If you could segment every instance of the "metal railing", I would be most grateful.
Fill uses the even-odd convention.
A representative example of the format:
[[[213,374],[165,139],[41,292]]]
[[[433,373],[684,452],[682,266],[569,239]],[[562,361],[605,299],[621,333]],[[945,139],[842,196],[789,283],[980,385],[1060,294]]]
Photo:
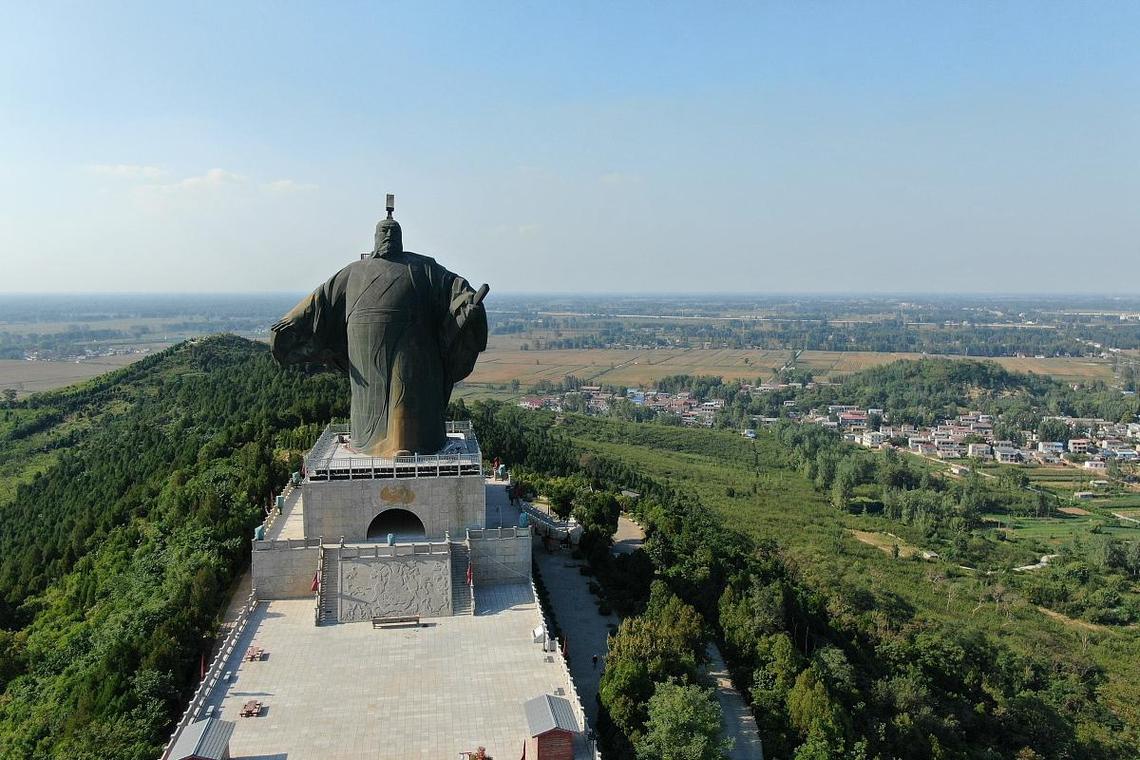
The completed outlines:
[[[373,479],[433,476],[483,475],[482,458],[469,421],[447,422],[446,432],[469,435],[469,451],[444,454],[422,454],[394,457],[355,456],[339,457],[335,455],[342,437],[349,434],[348,424],[329,425],[305,458],[305,474],[308,481],[320,481],[350,479]]]

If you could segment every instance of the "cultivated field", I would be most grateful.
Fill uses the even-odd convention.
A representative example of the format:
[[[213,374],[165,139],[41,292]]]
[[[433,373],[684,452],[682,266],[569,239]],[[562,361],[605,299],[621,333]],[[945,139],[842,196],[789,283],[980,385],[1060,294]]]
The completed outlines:
[[[127,354],[103,357],[80,362],[70,361],[46,361],[0,360],[0,389],[16,389],[20,396],[64,386],[75,383],[118,369],[142,358],[146,354]]]
[[[791,350],[697,349],[578,349],[550,351],[519,350],[525,338],[511,336],[490,341],[488,351],[481,356],[474,372],[467,382],[472,385],[505,384],[517,378],[524,389],[543,379],[558,383],[567,374],[598,384],[629,385],[650,385],[665,376],[674,374],[717,375],[730,379],[767,379],[792,356]],[[902,353],[803,351],[797,359],[795,366],[809,368],[820,378],[840,376],[896,360],[921,358],[920,354]],[[1068,381],[1110,380],[1113,370],[1107,361],[1088,359],[1043,359],[1000,357],[992,360],[1011,370],[1044,374]]]
[[[490,386],[505,386],[517,379],[523,391],[543,380],[558,384],[568,374],[588,383],[624,386],[652,385],[663,377],[678,374],[718,376],[749,381],[768,379],[792,357],[792,350],[726,349],[601,349],[521,350],[520,345],[534,341],[535,334],[492,336],[487,351],[481,355],[473,373],[463,385],[461,396],[485,395]],[[85,362],[0,360],[0,388],[15,388],[21,395],[71,384],[126,365],[143,355],[103,357]],[[920,354],[899,353],[803,351],[794,366],[811,369],[817,378],[836,377],[897,360],[922,358]],[[1106,361],[1086,359],[1042,359],[1003,357],[992,360],[1014,371],[1044,373],[1070,382],[1112,378],[1111,366]],[[159,342],[150,349],[159,350],[168,344]],[[553,337],[540,333],[542,339]]]

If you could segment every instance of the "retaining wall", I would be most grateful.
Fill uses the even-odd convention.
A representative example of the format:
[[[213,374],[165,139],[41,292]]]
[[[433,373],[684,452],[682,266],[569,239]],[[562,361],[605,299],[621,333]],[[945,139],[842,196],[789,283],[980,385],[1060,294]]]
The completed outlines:
[[[466,531],[471,553],[473,578],[476,585],[484,584],[530,582],[532,538],[530,527],[475,530]]]

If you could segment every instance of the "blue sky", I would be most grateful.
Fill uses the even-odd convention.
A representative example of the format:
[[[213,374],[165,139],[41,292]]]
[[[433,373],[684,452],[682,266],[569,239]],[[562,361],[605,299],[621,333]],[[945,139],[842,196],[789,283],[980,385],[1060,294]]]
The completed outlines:
[[[406,245],[500,291],[924,291],[1137,292],[1140,282],[1140,3],[471,3],[450,4],[144,3],[8,4],[0,38],[0,291],[306,291],[369,247],[386,191],[396,191]]]

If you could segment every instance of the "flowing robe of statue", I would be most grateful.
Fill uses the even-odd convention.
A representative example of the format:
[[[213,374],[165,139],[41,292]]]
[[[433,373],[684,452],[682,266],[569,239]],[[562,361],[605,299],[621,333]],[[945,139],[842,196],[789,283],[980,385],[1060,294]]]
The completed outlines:
[[[446,444],[445,415],[453,385],[471,373],[479,353],[486,348],[487,326],[485,310],[468,282],[427,257],[402,250],[400,230],[396,222],[385,219],[377,228],[377,244],[372,256],[346,266],[297,305],[271,329],[271,350],[280,363],[318,362],[346,371],[351,381],[351,447],[359,453],[376,456],[390,456],[403,453],[438,453]]]

